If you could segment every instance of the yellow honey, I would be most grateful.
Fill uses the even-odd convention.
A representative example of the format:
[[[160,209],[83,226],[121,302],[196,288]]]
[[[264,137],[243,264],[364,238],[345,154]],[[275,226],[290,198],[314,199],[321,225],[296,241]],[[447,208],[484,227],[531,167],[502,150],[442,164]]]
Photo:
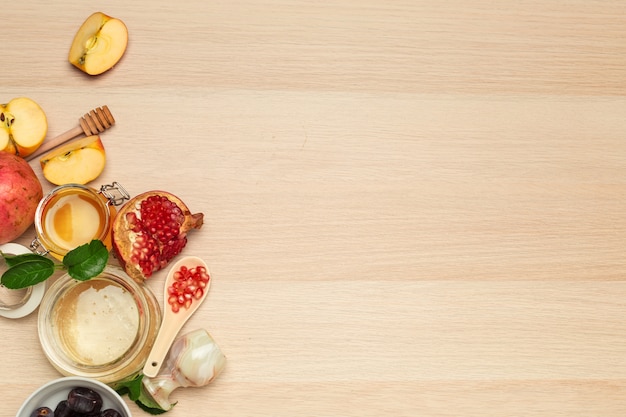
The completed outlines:
[[[38,319],[39,340],[47,359],[62,375],[92,378],[108,384],[113,384],[136,376],[143,368],[159,331],[162,317],[159,302],[148,287],[133,280],[119,266],[107,265],[101,274],[86,281],[75,280],[68,274],[62,275],[48,287],[39,306]]]
[[[87,243],[101,235],[105,222],[104,217],[105,215],[102,209],[102,204],[95,201],[92,196],[81,193],[67,193],[58,198],[54,203],[50,205],[44,216],[43,227],[50,240],[63,249],[70,250],[82,244]]]
[[[137,306],[132,294],[127,291],[124,287],[114,282],[102,279],[93,279],[85,283],[72,287],[58,301],[53,311],[53,324],[64,347],[71,358],[78,363],[88,366],[97,366],[106,364],[117,360],[127,352],[136,340],[139,329],[139,314]]]
[[[112,219],[117,212],[114,206],[115,201],[123,201],[126,197],[115,200],[110,196],[89,187],[77,184],[67,184],[54,189],[40,201],[35,216],[35,228],[38,236],[31,244],[31,248],[41,254],[48,253],[60,260],[70,251],[81,245],[88,243],[96,239],[101,240],[107,248],[111,248],[111,233]]]

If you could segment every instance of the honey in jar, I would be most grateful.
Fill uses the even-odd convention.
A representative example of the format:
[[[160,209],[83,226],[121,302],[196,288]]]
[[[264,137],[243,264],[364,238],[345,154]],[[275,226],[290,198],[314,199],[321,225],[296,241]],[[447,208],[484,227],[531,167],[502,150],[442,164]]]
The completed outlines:
[[[105,208],[100,204],[91,196],[85,193],[81,192],[79,193],[67,193],[59,197],[45,212],[43,222],[43,229],[51,241],[55,242],[58,246],[66,250],[70,250],[82,244],[89,242],[95,237],[103,236],[102,235],[107,222]]]
[[[107,265],[101,274],[86,281],[75,280],[68,274],[63,275],[53,282],[45,293],[38,312],[38,329],[39,339],[45,355],[52,365],[63,375],[91,378],[113,385],[121,381],[131,379],[140,373],[151,350],[161,325],[162,314],[157,299],[148,287],[133,280],[118,266]]]
[[[54,189],[42,199],[38,206],[35,216],[35,226],[37,237],[30,246],[39,253],[49,253],[58,259],[62,259],[66,253],[79,246],[95,239],[101,240],[107,248],[111,249],[111,241],[110,234],[112,223],[116,210],[114,206],[129,198],[128,194],[116,183],[112,186],[103,186],[99,192],[92,188],[78,184],[67,184]],[[110,194],[111,187],[120,191],[122,197],[116,197]]]

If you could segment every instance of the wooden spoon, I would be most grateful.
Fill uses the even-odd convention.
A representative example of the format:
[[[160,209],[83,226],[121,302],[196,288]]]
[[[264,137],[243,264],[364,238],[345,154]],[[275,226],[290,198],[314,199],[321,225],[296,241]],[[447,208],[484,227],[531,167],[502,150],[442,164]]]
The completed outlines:
[[[165,281],[164,294],[164,311],[162,323],[153,346],[144,366],[143,371],[144,375],[151,377],[155,377],[158,373],[167,354],[174,340],[182,327],[205,299],[212,279],[210,277],[202,295],[199,299],[194,298],[190,306],[186,308],[183,305],[178,312],[174,312],[168,301],[169,296],[168,289],[175,281],[174,275],[183,265],[189,269],[201,266],[205,268],[207,274],[210,274],[207,266],[203,260],[197,257],[191,256],[187,256],[174,263],[169,271]]]

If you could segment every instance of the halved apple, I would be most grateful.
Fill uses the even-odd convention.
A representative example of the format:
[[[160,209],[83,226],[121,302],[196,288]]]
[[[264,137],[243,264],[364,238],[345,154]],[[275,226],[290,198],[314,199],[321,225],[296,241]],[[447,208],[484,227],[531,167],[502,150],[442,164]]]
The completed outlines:
[[[106,158],[105,150],[99,135],[92,135],[63,145],[51,151],[40,158],[40,162],[44,177],[50,182],[57,185],[62,185],[70,183],[86,184],[99,176],[105,168]]]
[[[47,118],[44,111],[37,103],[30,99],[25,97],[13,98],[8,104],[0,104],[0,151],[8,152],[23,157],[30,155],[41,145],[46,136],[48,127]]]
[[[86,19],[79,29],[74,38],[69,51],[69,62],[86,73],[92,75],[98,75],[112,68],[121,58],[125,52],[128,41],[128,31],[126,25],[119,19],[111,17],[101,12],[95,12]]]

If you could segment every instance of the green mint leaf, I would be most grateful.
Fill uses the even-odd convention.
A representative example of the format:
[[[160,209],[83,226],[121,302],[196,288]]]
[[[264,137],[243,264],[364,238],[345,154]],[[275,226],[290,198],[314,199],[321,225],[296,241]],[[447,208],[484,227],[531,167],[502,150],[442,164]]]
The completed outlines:
[[[170,410],[164,410],[157,405],[152,406],[148,404],[154,403],[152,401],[148,399],[143,395],[135,402],[139,408],[148,413],[153,415],[157,415],[162,414],[168,411]]]
[[[31,259],[15,264],[5,271],[0,279],[0,283],[9,289],[19,289],[28,287],[44,281],[54,273],[55,269],[55,265],[53,261],[37,254],[37,258]]]
[[[108,262],[109,251],[100,240],[92,240],[90,243],[84,244],[72,250],[65,255],[62,262],[67,269],[68,273],[72,278],[83,281],[90,279],[102,273]]]
[[[154,415],[162,414],[168,411],[161,408],[145,391],[142,386],[143,374],[140,374],[132,379],[118,383],[115,387],[116,392],[120,395],[124,395],[127,394],[130,400],[135,402],[139,408],[148,413]]]
[[[80,246],[66,254],[61,265],[57,264],[51,259],[37,253],[30,253],[15,255],[0,253],[9,268],[0,276],[0,283],[9,289],[17,289],[29,287],[44,281],[54,274],[56,269],[65,269],[72,278],[84,281],[99,275],[107,265],[109,254],[108,250],[100,240],[94,240],[89,243]]]
[[[124,381],[117,382],[114,387],[118,394],[122,395],[127,394],[132,401],[136,401],[139,397],[141,393],[142,389],[142,379],[144,375],[140,374],[132,379]]]
[[[42,258],[42,256],[34,253],[28,253],[16,255],[7,254],[1,253],[8,267],[12,267],[21,263],[27,262],[33,260],[38,260]]]

